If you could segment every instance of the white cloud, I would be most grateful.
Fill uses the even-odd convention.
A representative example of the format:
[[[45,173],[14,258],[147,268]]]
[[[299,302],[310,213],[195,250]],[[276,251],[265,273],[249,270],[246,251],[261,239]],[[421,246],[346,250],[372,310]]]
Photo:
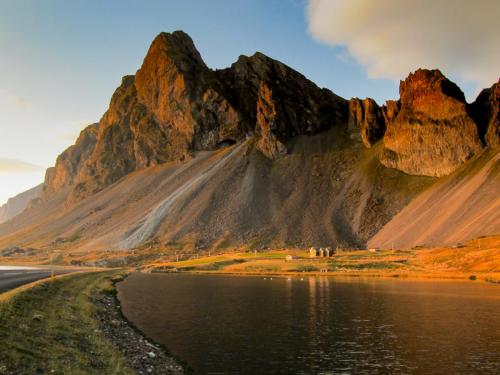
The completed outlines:
[[[439,68],[445,74],[476,85],[477,90],[490,86],[498,80],[500,73],[500,27],[498,21],[500,13],[500,0],[494,0],[359,0],[309,0],[308,10],[309,28],[313,37],[328,44],[346,46],[350,54],[361,64],[366,67],[369,77],[374,78],[404,79],[409,72],[419,68]]]
[[[0,173],[27,173],[43,171],[44,169],[40,166],[19,160],[18,159],[0,158]]]

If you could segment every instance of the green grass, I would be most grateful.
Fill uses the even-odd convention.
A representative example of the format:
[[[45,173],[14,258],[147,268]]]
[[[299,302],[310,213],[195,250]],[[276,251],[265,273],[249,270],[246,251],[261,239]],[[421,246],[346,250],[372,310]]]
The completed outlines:
[[[0,374],[110,374],[134,374],[126,364],[125,360],[106,338],[101,335],[94,317],[96,309],[89,298],[93,293],[112,290],[111,279],[117,272],[107,272],[76,274],[42,284],[18,294],[0,304]]]
[[[196,258],[178,262],[172,262],[171,264],[175,267],[179,269],[183,268],[182,269],[190,267],[194,269],[196,266],[207,265],[211,264],[212,263],[220,262],[228,260],[228,256],[211,256],[213,257]]]
[[[315,272],[319,271],[318,267],[317,267],[310,265],[305,265],[301,264],[299,265],[298,265],[296,270],[290,271],[293,272]]]
[[[237,255],[242,258],[246,258],[258,260],[263,260],[263,259],[267,260],[276,259],[285,259],[287,255],[287,254],[283,253],[271,252],[256,252],[258,253],[251,252],[247,252],[249,253],[239,254]]]
[[[349,263],[334,261],[328,262],[328,269],[332,271],[340,270],[344,269],[355,270],[362,270],[371,269],[375,270],[388,269],[396,269],[400,267],[401,262],[378,262],[356,263]]]
[[[246,267],[245,266],[245,271],[250,272],[278,272],[279,268],[277,266],[257,265],[250,265]]]
[[[212,271],[220,270],[227,266],[235,264],[245,263],[247,261],[244,259],[232,259],[234,260],[229,260],[216,262],[201,266],[196,267],[195,269],[198,270],[205,270]]]

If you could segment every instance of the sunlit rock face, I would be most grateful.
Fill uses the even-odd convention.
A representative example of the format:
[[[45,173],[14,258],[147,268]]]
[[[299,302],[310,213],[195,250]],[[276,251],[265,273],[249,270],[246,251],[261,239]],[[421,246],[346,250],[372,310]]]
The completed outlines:
[[[256,137],[256,146],[267,158],[274,159],[286,154],[285,142],[291,137],[302,134],[313,134],[345,123],[347,116],[347,102],[329,91],[318,87],[299,73],[279,62],[259,53],[250,57],[242,56],[228,69],[213,71],[206,66],[190,37],[183,32],[161,33],[154,40],[136,76],[126,76],[112,97],[109,108],[99,123],[84,131],[78,141],[58,158],[55,168],[47,171],[47,192],[54,192],[67,187],[71,187],[70,200],[77,200],[95,193],[133,171],[171,161],[182,161],[190,158],[192,150],[210,150],[251,137]]]
[[[276,121],[278,121],[278,114],[275,103],[272,97],[272,92],[266,84],[262,82],[260,87],[257,105],[257,118],[256,124],[258,133],[260,137],[259,141],[257,143],[257,148],[270,159],[276,159],[285,154],[286,154],[287,150],[284,144],[278,140],[276,136],[273,132],[276,128]]]
[[[135,76],[127,76],[123,78],[121,86],[115,91],[108,110],[101,120],[95,150],[79,172],[73,188],[72,197],[79,198],[94,193],[113,183],[125,175],[135,170],[164,163],[168,161],[185,160],[192,149],[210,149],[226,137],[234,137],[239,136],[240,116],[214,86],[210,85],[212,72],[206,67],[189,36],[181,31],[170,34],[161,33],[153,42],[141,67]]]
[[[414,175],[437,176],[447,175],[480,151],[483,142],[492,147],[498,144],[498,85],[486,90],[472,106],[468,106],[460,89],[436,70],[418,70],[401,83],[399,100],[380,106],[372,99],[353,99],[347,101],[326,89],[321,89],[302,75],[284,64],[259,53],[249,56],[242,56],[229,68],[215,71],[208,68],[188,35],[181,31],[162,33],[156,37],[136,75],[125,76],[113,95],[108,109],[98,124],[93,124],[83,131],[76,143],[58,157],[55,167],[47,171],[44,196],[68,189],[68,201],[76,201],[100,191],[133,171],[169,162],[180,162],[190,159],[195,151],[212,150],[250,138],[256,149],[272,161],[288,154],[286,143],[292,138],[301,135],[314,135],[334,127],[346,128],[368,148],[383,139],[384,151],[380,158],[383,165]]]
[[[388,100],[385,105],[379,107],[376,102],[369,98],[363,100],[356,98],[349,100],[349,129],[357,131],[364,145],[369,148],[383,138],[384,150],[380,158],[383,165],[414,175],[433,176],[440,177],[451,173],[472,157],[480,153],[485,146],[493,148],[500,144],[500,122],[499,117],[500,89],[498,83],[483,91],[472,105],[467,105],[462,91],[439,71],[419,69],[400,83],[400,100]]]
[[[449,174],[480,151],[482,147],[477,125],[468,113],[467,106],[464,95],[458,87],[437,70],[425,70],[421,69],[409,75],[407,79],[400,84],[400,96],[399,109],[396,116],[387,122],[387,128],[383,140],[385,148],[381,161],[385,166],[398,169],[409,174],[431,176],[441,176]]]

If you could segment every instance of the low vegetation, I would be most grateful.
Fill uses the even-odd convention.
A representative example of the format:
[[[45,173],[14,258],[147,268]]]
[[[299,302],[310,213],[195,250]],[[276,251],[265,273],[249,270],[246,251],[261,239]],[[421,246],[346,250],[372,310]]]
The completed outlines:
[[[360,276],[385,276],[459,278],[472,280],[479,279],[491,281],[500,279],[500,235],[481,239],[481,247],[476,239],[465,244],[440,248],[415,248],[407,250],[392,249],[380,250],[340,250],[332,257],[310,258],[308,251],[299,249],[235,252],[203,257],[196,257],[178,262],[170,260],[166,261],[160,260],[139,266],[144,270],[155,272],[202,272],[236,274],[304,274],[302,273]],[[474,277],[469,278],[472,273]]]
[[[112,290],[112,277],[116,276],[116,271],[73,274],[50,282],[42,283],[28,290],[15,294],[6,300],[0,301],[0,374],[131,374],[135,373],[127,366],[124,358],[100,332],[95,317],[97,308],[92,302],[90,296],[99,292]]]

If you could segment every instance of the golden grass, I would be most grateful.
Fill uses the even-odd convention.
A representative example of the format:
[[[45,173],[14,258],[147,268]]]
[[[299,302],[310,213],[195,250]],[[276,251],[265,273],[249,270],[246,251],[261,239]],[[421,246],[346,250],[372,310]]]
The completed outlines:
[[[132,374],[123,357],[100,332],[94,318],[96,310],[90,298],[91,294],[111,288],[111,279],[118,271],[88,272],[76,273],[56,278],[53,282],[40,282],[12,292],[0,304],[0,373],[25,374],[45,373],[66,374]]]
[[[48,282],[51,283],[70,276],[80,272],[76,272],[69,274],[57,275],[52,278],[48,279],[41,279],[18,287],[14,289],[12,289],[0,294],[0,303],[6,302],[17,295],[25,291],[27,291],[37,286]],[[82,273],[86,271],[81,271]]]
[[[478,279],[500,280],[500,235],[470,241],[461,248],[442,247],[427,249],[397,250],[386,250],[371,252],[366,250],[342,252],[330,258],[310,258],[307,251],[295,249],[263,252],[229,253],[177,262],[173,261],[156,261],[144,265],[142,269],[150,271],[183,271],[207,273],[237,274],[244,275],[271,275],[311,274],[357,276],[432,278],[457,278],[464,279],[474,276]],[[294,256],[293,260],[287,262],[285,258],[289,254]]]

